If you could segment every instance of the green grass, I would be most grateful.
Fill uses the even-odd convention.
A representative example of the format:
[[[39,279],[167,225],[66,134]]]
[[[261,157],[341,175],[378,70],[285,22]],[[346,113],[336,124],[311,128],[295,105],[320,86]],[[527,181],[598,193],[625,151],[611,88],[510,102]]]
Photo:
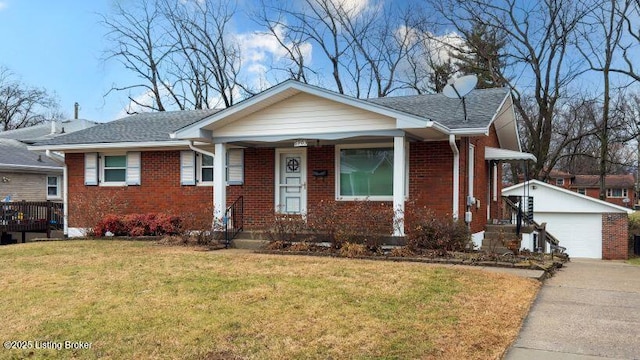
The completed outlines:
[[[630,258],[627,262],[633,265],[640,265],[640,257],[636,257],[634,258]]]
[[[168,359],[279,358],[353,358],[357,359],[446,358],[496,358],[513,341],[539,285],[535,281],[476,271],[416,264],[326,258],[265,255],[236,251],[201,252],[188,248],[161,246],[148,242],[102,241],[64,241],[0,247],[0,312],[2,340],[51,342],[78,341],[91,343],[91,349],[69,350],[32,349],[24,351],[0,349],[0,358],[164,358]]]

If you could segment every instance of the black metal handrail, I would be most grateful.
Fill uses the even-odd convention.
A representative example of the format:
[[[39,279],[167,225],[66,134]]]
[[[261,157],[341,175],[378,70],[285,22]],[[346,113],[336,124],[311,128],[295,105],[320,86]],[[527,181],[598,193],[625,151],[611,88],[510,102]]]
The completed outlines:
[[[536,222],[533,218],[533,197],[512,196],[508,197],[504,196],[503,199],[504,203],[508,206],[510,213],[510,217],[511,223],[529,225],[533,225],[538,232],[543,234],[544,241],[550,244],[551,248],[562,248],[559,244],[559,240],[546,230],[545,224],[542,225]],[[524,202],[526,206],[522,206]]]
[[[243,202],[243,196],[240,196],[226,209],[223,221],[224,221],[225,247],[229,247],[230,243],[237,235],[237,234],[243,230],[244,209]]]

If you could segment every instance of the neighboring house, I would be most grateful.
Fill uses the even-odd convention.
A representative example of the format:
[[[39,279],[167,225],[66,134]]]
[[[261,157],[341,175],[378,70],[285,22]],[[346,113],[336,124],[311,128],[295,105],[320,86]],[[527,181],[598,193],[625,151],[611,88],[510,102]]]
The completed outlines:
[[[79,119],[49,122],[29,127],[0,132],[0,200],[7,199],[14,201],[50,201],[62,202],[63,196],[63,169],[64,157],[50,152],[48,157],[44,152],[40,153],[31,152],[27,149],[27,145],[39,141],[52,139],[63,134],[88,128],[96,124],[90,121]]]
[[[27,145],[17,140],[9,139],[0,139],[0,200],[23,201],[62,201],[63,194],[62,177],[63,173],[62,156],[57,162],[43,155],[28,150]]]
[[[622,175],[606,175],[605,180],[606,196],[605,201],[624,207],[631,208],[637,203],[637,199],[635,189],[635,178],[633,174],[626,174]],[[599,175],[575,175],[568,173],[554,170],[549,173],[549,183],[590,197],[599,198],[600,192],[600,179]]]
[[[31,144],[40,141],[51,139],[61,135],[71,133],[89,128],[97,124],[98,123],[83,119],[69,119],[71,120],[53,121],[44,123],[28,127],[0,132],[0,139],[9,139],[18,140],[24,143]]]
[[[64,152],[68,170],[69,212],[67,233],[71,236],[81,235],[83,229],[93,225],[83,220],[83,204],[100,204],[103,197],[118,199],[132,212],[164,212],[179,215],[196,213],[221,220],[228,206],[242,195],[244,202],[244,226],[246,230],[263,229],[271,224],[274,212],[300,214],[323,200],[352,201],[356,199],[385,202],[397,209],[395,236],[403,236],[403,211],[409,203],[429,207],[443,216],[451,216],[468,222],[476,240],[481,238],[488,220],[501,217],[501,168],[498,163],[503,160],[535,159],[532,155],[521,152],[510,91],[503,88],[472,91],[466,98],[467,118],[460,100],[447,98],[440,94],[381,98],[361,100],[290,80],[280,84],[224,110],[200,110],[138,114],[36,144],[29,149]]]
[[[536,180],[531,180],[527,182],[520,183],[502,190],[502,196],[519,196],[525,193],[533,198],[533,217],[538,224],[547,223],[546,229],[560,240],[560,245],[567,248],[566,252],[572,257],[606,259],[627,259],[629,246],[628,241],[628,214],[633,213],[630,209],[607,202],[566,189]],[[529,239],[529,234],[523,234],[526,238],[522,246],[531,250],[535,248],[533,236]]]

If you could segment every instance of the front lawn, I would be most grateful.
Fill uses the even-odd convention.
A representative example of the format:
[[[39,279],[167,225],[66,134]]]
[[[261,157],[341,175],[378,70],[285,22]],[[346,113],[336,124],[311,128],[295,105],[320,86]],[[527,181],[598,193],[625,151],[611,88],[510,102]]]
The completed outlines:
[[[636,257],[634,258],[630,258],[627,262],[633,265],[640,265],[640,257]]]
[[[191,248],[161,246],[153,243],[99,240],[34,243],[0,247],[0,301],[1,337],[3,341],[27,341],[9,345],[31,347],[26,350],[0,349],[0,358],[162,358],[173,359],[316,358],[321,359],[366,358],[468,358],[497,359],[515,338],[539,286],[537,281],[475,270],[421,264],[311,257],[264,255],[232,250],[209,252],[195,251]],[[90,349],[64,350],[65,341],[90,343]],[[62,349],[41,349],[60,345]]]

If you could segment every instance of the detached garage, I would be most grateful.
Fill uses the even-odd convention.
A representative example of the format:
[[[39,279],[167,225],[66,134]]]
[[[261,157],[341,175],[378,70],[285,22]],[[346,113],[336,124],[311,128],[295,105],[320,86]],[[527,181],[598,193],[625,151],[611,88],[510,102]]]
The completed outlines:
[[[628,215],[632,210],[539,181],[535,180],[530,181],[512,186],[502,190],[502,196],[523,196],[528,185],[528,196],[533,197],[533,211],[534,221],[539,224],[547,223],[546,229],[560,241],[560,245],[566,247],[568,255],[577,258],[616,259],[628,259]]]

